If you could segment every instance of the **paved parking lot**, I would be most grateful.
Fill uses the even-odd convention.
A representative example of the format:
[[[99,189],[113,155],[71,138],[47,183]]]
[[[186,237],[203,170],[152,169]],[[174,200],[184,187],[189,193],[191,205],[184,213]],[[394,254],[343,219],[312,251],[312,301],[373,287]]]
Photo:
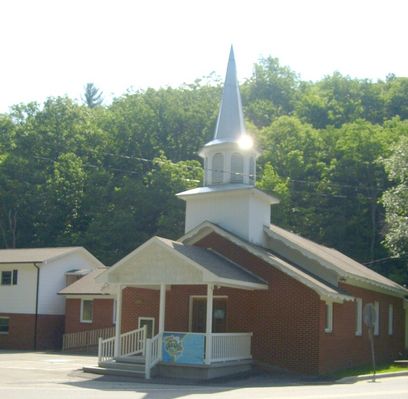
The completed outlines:
[[[408,397],[408,377],[396,377],[380,380],[375,384],[365,381],[352,384],[339,384],[330,382],[297,379],[292,376],[259,374],[245,379],[234,379],[197,385],[179,385],[153,382],[147,383],[126,378],[106,377],[83,373],[80,369],[85,365],[95,365],[97,361],[96,357],[45,353],[12,352],[0,351],[0,399],[90,399],[94,398],[109,399],[171,399],[178,398],[201,399],[205,398],[240,399],[280,398],[285,399],[323,399],[372,398],[379,399]]]

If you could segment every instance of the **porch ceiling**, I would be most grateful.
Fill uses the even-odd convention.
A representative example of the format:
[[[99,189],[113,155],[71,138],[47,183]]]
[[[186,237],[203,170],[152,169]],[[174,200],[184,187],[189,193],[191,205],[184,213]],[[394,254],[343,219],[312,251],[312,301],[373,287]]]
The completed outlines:
[[[210,250],[158,237],[153,237],[98,277],[95,281],[103,283],[143,286],[156,286],[161,284],[172,285],[205,285],[209,284],[244,289],[267,289],[267,284],[259,277],[247,271],[234,263]]]

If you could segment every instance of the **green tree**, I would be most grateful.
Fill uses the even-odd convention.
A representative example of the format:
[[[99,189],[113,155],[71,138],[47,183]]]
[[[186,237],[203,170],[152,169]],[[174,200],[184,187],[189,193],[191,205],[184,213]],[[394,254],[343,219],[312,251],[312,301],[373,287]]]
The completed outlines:
[[[391,156],[384,160],[385,167],[390,180],[396,185],[384,192],[382,199],[386,212],[386,224],[387,228],[385,238],[385,244],[392,254],[400,257],[408,255],[408,136],[401,138],[399,143],[395,147]]]
[[[86,105],[90,108],[94,108],[101,105],[103,102],[103,92],[102,92],[92,83],[87,83],[85,87],[85,90],[83,100]]]

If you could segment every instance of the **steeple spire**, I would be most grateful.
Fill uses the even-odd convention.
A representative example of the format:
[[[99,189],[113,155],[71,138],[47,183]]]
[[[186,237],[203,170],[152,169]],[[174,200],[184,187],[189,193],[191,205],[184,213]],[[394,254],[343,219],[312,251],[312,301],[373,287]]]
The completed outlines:
[[[233,47],[231,46],[228,63],[222,98],[220,109],[214,136],[214,140],[229,141],[236,141],[241,136],[245,134],[245,127],[244,123],[240,93],[237,78],[236,67]]]

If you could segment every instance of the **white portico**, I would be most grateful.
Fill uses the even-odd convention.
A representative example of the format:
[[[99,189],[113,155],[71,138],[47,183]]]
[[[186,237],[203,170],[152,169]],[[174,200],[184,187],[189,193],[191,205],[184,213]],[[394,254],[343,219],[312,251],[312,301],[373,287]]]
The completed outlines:
[[[218,361],[250,359],[251,333],[213,334],[213,293],[214,287],[227,287],[248,290],[267,289],[267,285],[263,280],[238,266],[224,257],[208,249],[197,247],[158,237],[153,237],[104,273],[98,279],[116,288],[117,296],[117,317],[115,338],[101,341],[99,350],[100,362],[105,362],[110,359],[137,354],[146,355],[146,375],[149,376],[150,369],[156,364],[163,360],[163,338],[168,335],[165,330],[166,316],[166,295],[173,287],[182,285],[189,286],[206,286],[206,330],[201,335],[202,348],[206,352],[197,354],[197,358],[202,357],[202,363],[208,365]],[[122,306],[122,292],[125,287],[145,288],[155,290],[160,290],[159,301],[158,333],[151,339],[146,340],[145,331],[138,330],[123,334],[121,330],[121,316],[125,310]],[[189,334],[188,330],[170,334]],[[200,342],[199,334],[195,334],[195,342]],[[200,345],[196,350],[200,351]]]

